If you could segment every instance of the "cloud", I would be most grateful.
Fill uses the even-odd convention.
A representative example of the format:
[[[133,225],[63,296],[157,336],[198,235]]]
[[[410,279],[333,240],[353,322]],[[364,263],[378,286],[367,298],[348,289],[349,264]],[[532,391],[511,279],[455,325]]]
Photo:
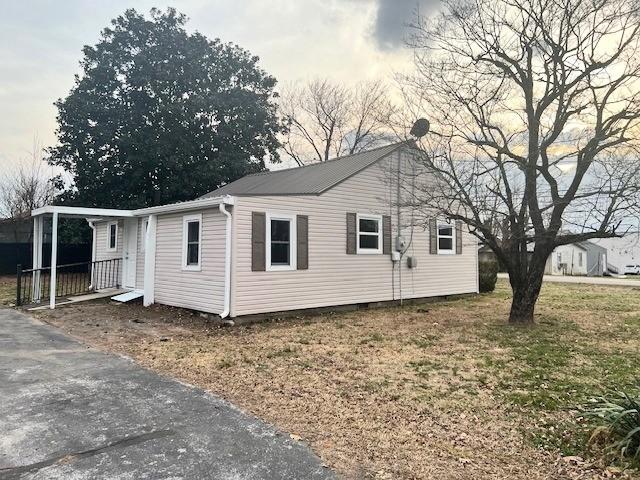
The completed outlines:
[[[374,28],[373,35],[379,48],[386,50],[394,49],[403,46],[408,32],[408,27],[415,19],[416,15],[423,15],[431,13],[436,10],[439,4],[439,0],[376,0],[378,4],[377,13]]]

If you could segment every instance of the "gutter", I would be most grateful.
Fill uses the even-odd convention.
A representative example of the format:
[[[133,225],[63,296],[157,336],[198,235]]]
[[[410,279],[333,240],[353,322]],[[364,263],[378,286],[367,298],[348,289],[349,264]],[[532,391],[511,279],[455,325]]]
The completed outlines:
[[[229,195],[221,196],[195,200],[144,208],[132,211],[132,215],[137,217],[140,216],[147,216],[151,214],[157,214],[168,213],[192,210],[196,210],[208,207],[224,204],[231,205],[235,204],[235,198]]]
[[[219,205],[220,212],[226,216],[225,252],[225,263],[224,286],[224,307],[223,312],[220,313],[220,317],[223,319],[229,316],[231,299],[231,239],[232,216],[230,212],[226,210],[226,205],[223,200]]]

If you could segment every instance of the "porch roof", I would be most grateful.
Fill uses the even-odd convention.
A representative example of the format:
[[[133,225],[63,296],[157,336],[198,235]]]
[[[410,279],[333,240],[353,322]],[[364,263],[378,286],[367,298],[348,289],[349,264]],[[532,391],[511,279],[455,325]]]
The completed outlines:
[[[56,214],[61,217],[75,217],[91,219],[106,218],[121,218],[146,216],[151,214],[168,213],[176,211],[186,211],[209,207],[221,204],[232,205],[235,203],[235,198],[228,195],[206,198],[201,198],[189,201],[131,210],[102,208],[84,207],[62,206],[49,205],[33,210],[31,216],[33,217]]]
[[[111,209],[99,208],[82,207],[60,206],[48,205],[32,211],[32,217],[51,214],[57,214],[62,217],[79,217],[83,218],[110,217],[134,217],[132,210]]]

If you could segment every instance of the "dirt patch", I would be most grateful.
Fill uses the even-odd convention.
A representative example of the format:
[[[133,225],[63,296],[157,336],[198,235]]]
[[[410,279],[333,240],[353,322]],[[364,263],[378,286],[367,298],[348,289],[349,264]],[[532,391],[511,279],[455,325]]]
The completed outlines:
[[[127,354],[144,365],[208,389],[306,441],[326,462],[348,478],[465,479],[509,478],[519,479],[636,477],[634,472],[605,471],[596,461],[583,461],[585,427],[579,421],[578,405],[605,387],[632,383],[640,345],[640,299],[632,290],[578,285],[545,285],[538,313],[538,326],[528,329],[509,327],[504,324],[508,309],[507,283],[501,281],[493,294],[420,306],[323,315],[224,329],[196,313],[160,306],[120,305],[105,301],[75,305],[36,314],[42,319],[95,346]]]

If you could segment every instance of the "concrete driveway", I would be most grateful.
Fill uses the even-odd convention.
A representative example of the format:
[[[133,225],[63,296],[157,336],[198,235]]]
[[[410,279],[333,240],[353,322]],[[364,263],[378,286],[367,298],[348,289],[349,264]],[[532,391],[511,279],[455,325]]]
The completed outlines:
[[[230,479],[239,480],[262,479],[323,479],[335,477],[306,446],[222,400],[203,391],[145,370],[127,359],[91,349],[64,335],[54,328],[37,322],[30,317],[12,310],[0,309],[0,479]]]

